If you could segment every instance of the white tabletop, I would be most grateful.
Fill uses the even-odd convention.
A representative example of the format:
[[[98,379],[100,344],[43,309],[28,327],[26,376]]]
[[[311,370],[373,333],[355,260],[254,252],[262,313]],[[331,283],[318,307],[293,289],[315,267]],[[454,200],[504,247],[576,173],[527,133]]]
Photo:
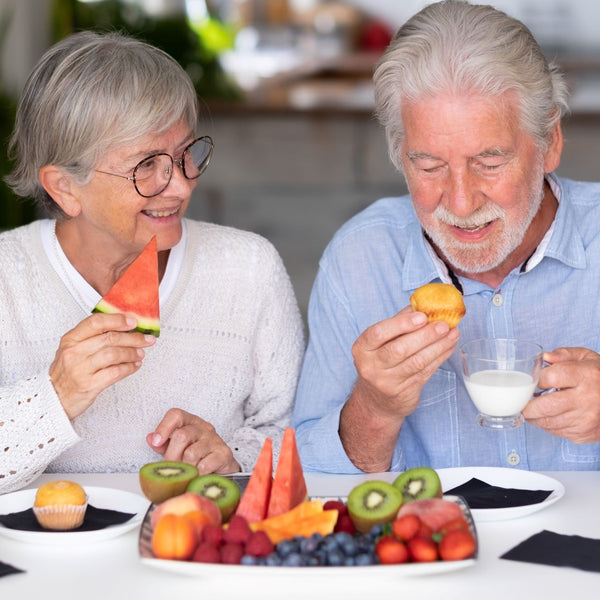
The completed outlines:
[[[528,537],[542,530],[600,538],[600,519],[597,514],[600,501],[600,471],[545,473],[563,483],[567,492],[560,500],[545,509],[521,518],[492,522],[476,522],[479,541],[479,555],[474,565],[457,571],[424,576],[388,576],[385,568],[369,570],[368,576],[358,576],[359,568],[349,568],[348,576],[327,576],[325,566],[322,574],[309,575],[299,567],[296,575],[282,577],[273,574],[276,569],[255,567],[248,578],[236,568],[236,577],[223,577],[223,568],[213,577],[192,577],[152,568],[140,561],[138,551],[138,528],[110,540],[74,546],[37,545],[0,536],[0,560],[27,571],[0,578],[0,598],[34,598],[91,600],[144,599],[200,598],[221,600],[262,598],[293,599],[412,599],[431,598],[448,600],[477,598],[511,600],[523,598],[566,599],[574,597],[579,600],[600,597],[600,575],[570,568],[545,566],[499,559],[500,555]],[[136,474],[55,474],[42,476],[30,488],[50,479],[68,478],[85,485],[120,489],[141,494]],[[310,495],[346,495],[352,487],[362,480],[379,478],[375,476],[340,476],[306,474]],[[391,473],[380,477],[390,479]]]

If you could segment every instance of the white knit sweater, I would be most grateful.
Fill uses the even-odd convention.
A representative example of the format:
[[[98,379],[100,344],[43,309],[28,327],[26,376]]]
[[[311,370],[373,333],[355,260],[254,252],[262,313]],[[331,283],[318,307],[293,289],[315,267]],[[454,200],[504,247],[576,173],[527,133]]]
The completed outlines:
[[[87,316],[49,262],[41,243],[39,222],[0,234],[0,492],[7,492],[26,485],[43,472],[112,472],[137,471],[143,464],[162,459],[146,444],[145,435],[153,431],[169,407],[179,407],[212,423],[245,472],[252,469],[265,437],[272,437],[277,453],[283,428],[288,424],[304,346],[302,322],[290,281],[278,253],[268,241],[255,234],[211,224],[187,221],[188,235],[185,256],[176,285],[161,309],[161,334],[154,346],[147,349],[141,370],[103,391],[87,411],[70,423],[47,375],[61,336]]]

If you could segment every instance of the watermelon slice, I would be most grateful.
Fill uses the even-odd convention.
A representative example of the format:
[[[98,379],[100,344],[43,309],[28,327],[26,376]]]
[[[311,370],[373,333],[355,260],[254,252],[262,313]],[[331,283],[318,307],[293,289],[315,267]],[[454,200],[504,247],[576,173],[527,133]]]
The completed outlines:
[[[248,523],[255,523],[261,521],[266,518],[272,484],[273,466],[273,456],[272,441],[270,438],[266,438],[254,468],[239,503],[235,514],[245,517]]]
[[[158,337],[160,333],[158,260],[156,237],[153,237],[138,257],[134,260],[110,289],[91,311],[109,314],[122,313],[128,313],[134,315],[138,323],[135,330]]]
[[[267,514],[269,518],[285,513],[307,499],[307,488],[295,439],[295,433],[293,428],[289,427],[285,429],[279,458],[273,481]]]

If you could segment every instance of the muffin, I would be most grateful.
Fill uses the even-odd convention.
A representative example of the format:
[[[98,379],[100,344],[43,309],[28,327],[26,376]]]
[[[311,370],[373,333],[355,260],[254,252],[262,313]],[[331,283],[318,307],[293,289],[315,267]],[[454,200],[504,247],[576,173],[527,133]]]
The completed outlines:
[[[443,283],[429,283],[418,288],[410,297],[410,303],[413,310],[425,313],[428,317],[428,321],[446,321],[451,328],[456,327],[466,311],[461,292],[452,285]]]
[[[87,506],[87,496],[85,490],[78,484],[70,481],[58,480],[42,484],[37,490],[33,507],[33,511],[37,520],[41,527],[52,530],[70,530],[79,527],[83,522]]]

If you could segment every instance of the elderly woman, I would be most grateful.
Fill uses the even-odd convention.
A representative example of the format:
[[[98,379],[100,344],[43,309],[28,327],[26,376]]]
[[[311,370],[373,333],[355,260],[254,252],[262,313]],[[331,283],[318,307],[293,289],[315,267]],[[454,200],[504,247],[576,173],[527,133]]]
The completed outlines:
[[[0,234],[0,440],[0,491],[9,492],[30,482],[43,472],[137,471],[146,462],[178,459],[198,466],[200,472],[229,473],[252,468],[266,436],[277,444],[288,422],[304,345],[301,319],[289,278],[276,250],[262,237],[226,227],[183,219],[193,190],[212,156],[213,140],[198,133],[197,97],[188,76],[172,58],[156,48],[122,35],[82,32],[57,43],[39,60],[23,91],[10,148],[17,165],[6,181],[18,195],[33,197],[52,217]],[[97,302],[155,235],[159,257],[161,338],[131,331],[136,321],[123,314],[90,314]]]

